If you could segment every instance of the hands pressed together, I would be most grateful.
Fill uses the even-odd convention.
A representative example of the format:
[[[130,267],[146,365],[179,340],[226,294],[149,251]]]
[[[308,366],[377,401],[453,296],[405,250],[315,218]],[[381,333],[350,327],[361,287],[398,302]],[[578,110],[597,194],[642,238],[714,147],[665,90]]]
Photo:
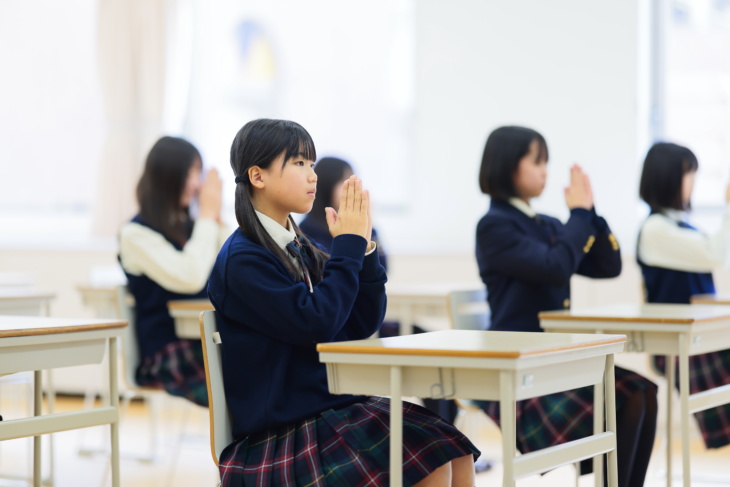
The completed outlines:
[[[371,240],[372,232],[372,224],[370,212],[370,202],[368,190],[362,190],[362,181],[354,175],[345,181],[343,185],[339,208],[339,213],[330,207],[325,209],[327,222],[330,233],[333,237],[345,234],[351,234],[358,235],[364,238],[368,241],[368,251],[371,250],[374,244]]]
[[[589,210],[594,207],[594,202],[592,190],[589,178],[587,174],[582,169],[578,164],[574,164],[570,170],[570,185],[564,189],[565,193],[565,200],[569,209],[581,208]]]
[[[222,182],[217,169],[211,169],[206,172],[205,179],[201,186],[198,198],[200,209],[200,217],[210,218],[221,224],[222,192]]]

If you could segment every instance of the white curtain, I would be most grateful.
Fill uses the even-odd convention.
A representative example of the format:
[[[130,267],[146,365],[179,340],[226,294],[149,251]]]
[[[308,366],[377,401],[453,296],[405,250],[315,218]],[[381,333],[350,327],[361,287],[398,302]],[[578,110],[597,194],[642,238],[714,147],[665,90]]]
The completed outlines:
[[[166,74],[167,41],[176,0],[99,0],[98,61],[107,121],[107,137],[102,151],[92,232],[97,236],[115,236],[122,223],[132,217],[137,209],[135,193],[136,183],[141,173],[146,154],[156,139],[162,135]]]

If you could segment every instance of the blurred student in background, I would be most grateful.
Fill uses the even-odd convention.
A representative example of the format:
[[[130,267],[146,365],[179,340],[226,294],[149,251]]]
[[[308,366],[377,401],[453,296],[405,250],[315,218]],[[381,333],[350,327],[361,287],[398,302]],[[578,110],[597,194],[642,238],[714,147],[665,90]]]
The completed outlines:
[[[206,298],[207,282],[218,252],[230,232],[221,219],[221,181],[215,169],[208,170],[202,179],[203,167],[200,152],[189,142],[181,138],[163,137],[154,144],[147,157],[143,174],[137,186],[138,214],[121,228],[119,259],[128,280],[128,288],[135,301],[135,326],[140,358],[135,378],[139,385],[164,388],[169,394],[184,397],[197,404],[207,406],[208,402],[201,344],[200,340],[179,339],[176,335],[173,318],[168,314],[167,303],[172,300]],[[198,199],[199,215],[195,221],[191,215],[190,205]]]

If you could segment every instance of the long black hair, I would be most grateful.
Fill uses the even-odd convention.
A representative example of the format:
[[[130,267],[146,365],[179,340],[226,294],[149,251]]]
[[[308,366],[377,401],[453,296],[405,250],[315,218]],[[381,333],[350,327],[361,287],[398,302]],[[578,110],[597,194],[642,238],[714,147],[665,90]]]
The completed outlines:
[[[230,162],[237,182],[235,196],[235,214],[240,227],[249,239],[267,249],[279,257],[295,279],[302,280],[300,272],[288,256],[274,241],[258,219],[252,202],[253,188],[248,177],[248,169],[256,165],[262,169],[268,169],[274,160],[284,153],[284,160],[281,170],[291,157],[302,157],[307,160],[316,161],[316,150],[310,135],[303,127],[292,121],[268,119],[258,119],[249,122],[242,127],[234,138],[231,148]],[[313,268],[308,269],[314,283],[321,281],[324,264],[329,256],[313,246],[290,217],[290,223],[300,241],[309,249]]]
[[[495,199],[500,199],[504,200],[517,195],[514,186],[513,178],[521,159],[529,153],[530,145],[535,139],[538,143],[540,152],[538,157],[547,161],[549,157],[545,138],[538,132],[529,128],[518,126],[504,126],[496,129],[489,135],[483,153],[479,176],[479,182],[481,191]]]
[[[136,189],[140,217],[148,224],[159,231],[169,239],[181,245],[186,243],[192,230],[192,223],[188,208],[182,206],[181,199],[191,167],[195,164],[202,164],[200,153],[194,145],[181,138],[165,136],[161,138],[153,145],[146,159],[144,170]]]
[[[342,159],[334,157],[322,157],[316,164],[314,169],[317,176],[317,196],[315,200],[311,211],[309,217],[327,229],[325,208],[329,207],[333,207],[333,193],[336,186],[343,181],[346,175],[353,173],[353,169],[349,163]]]
[[[698,162],[694,153],[688,148],[673,143],[657,142],[649,149],[644,162],[640,183],[640,196],[650,207],[654,211],[665,209],[676,209],[680,210],[689,209],[690,205],[685,208],[682,199],[682,182],[684,174],[698,169]]]

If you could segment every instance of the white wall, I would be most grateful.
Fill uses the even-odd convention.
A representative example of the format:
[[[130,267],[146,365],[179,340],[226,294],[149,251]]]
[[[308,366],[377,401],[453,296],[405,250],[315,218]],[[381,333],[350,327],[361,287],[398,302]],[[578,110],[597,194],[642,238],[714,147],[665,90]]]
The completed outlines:
[[[473,252],[475,224],[488,207],[488,199],[480,194],[477,180],[482,148],[489,132],[501,124],[521,124],[537,129],[546,137],[550,151],[549,176],[546,194],[534,203],[538,210],[561,217],[567,216],[561,190],[567,180],[569,165],[580,162],[592,177],[598,211],[606,217],[625,248],[632,248],[637,228],[638,179],[641,156],[646,149],[646,95],[645,82],[648,63],[643,63],[646,47],[643,40],[648,26],[643,11],[645,1],[585,2],[580,0],[452,1],[425,0],[417,2],[417,48],[415,156],[410,169],[410,180],[402,182],[410,195],[411,205],[401,213],[380,214],[377,223],[388,247],[398,253]]]

